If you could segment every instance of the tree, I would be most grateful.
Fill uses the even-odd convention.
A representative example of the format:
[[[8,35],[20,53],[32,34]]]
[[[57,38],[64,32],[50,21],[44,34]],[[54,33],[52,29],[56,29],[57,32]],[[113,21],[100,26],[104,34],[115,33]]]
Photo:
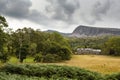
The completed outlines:
[[[116,37],[112,37],[109,39],[108,40],[104,45],[103,48],[104,48],[103,51],[104,54],[113,55],[120,55],[120,36],[114,36]]]
[[[8,61],[9,57],[8,59],[8,53],[7,55],[4,51],[4,45],[6,42],[6,33],[4,32],[4,28],[7,27],[8,27],[8,25],[6,19],[2,16],[0,16],[0,58],[1,62],[6,63],[4,62]]]
[[[0,16],[0,52],[3,53],[3,46],[5,42],[5,33],[3,28],[8,26],[6,19],[4,17]]]
[[[28,45],[24,45],[22,46],[16,50],[16,55],[19,60],[19,62],[21,62],[22,63],[25,58],[26,60],[26,58],[28,54]]]
[[[31,54],[34,53],[30,50],[35,49],[32,47],[35,47],[34,44],[31,43],[30,38],[30,34],[29,29],[25,28],[21,29],[19,29],[12,34],[13,40],[12,44],[13,42],[13,47],[17,57],[18,58],[20,62],[24,62],[22,61],[27,58],[25,57],[29,54],[30,55],[29,53],[31,52]]]
[[[2,16],[0,16],[0,25],[1,29],[3,27],[8,27],[8,25],[6,19]]]

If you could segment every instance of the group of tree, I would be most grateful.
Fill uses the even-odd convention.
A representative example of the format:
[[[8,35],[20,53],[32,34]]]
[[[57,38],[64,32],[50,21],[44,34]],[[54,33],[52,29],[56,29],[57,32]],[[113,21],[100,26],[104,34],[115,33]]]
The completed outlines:
[[[110,38],[104,43],[102,50],[103,52],[102,53],[107,55],[111,55],[120,56],[120,36],[114,36]]]
[[[80,38],[73,38],[68,40],[69,43],[71,47],[73,52],[75,52],[77,48],[86,48],[101,49],[102,50],[101,54],[104,55],[113,55],[120,56],[120,36],[102,36],[98,37],[94,37]]]
[[[1,61],[4,60],[3,62],[7,62],[5,61],[8,60],[8,56],[16,56],[19,60],[19,62],[24,62],[22,61],[28,57],[26,56],[30,56],[34,57],[34,61],[37,62],[55,62],[65,60],[69,60],[71,57],[71,52],[70,47],[66,39],[58,33],[56,32],[52,33],[44,32],[39,30],[35,30],[31,28],[26,28],[26,27],[22,29],[18,29],[15,31],[11,31],[13,30],[6,28],[7,29],[3,28],[8,26],[7,23],[6,19],[4,17],[0,16],[0,57]]]
[[[88,37],[78,38],[74,38],[70,39],[72,38],[68,39],[68,41],[69,43],[74,53],[75,50],[76,51],[77,48],[89,48],[98,49],[102,49],[103,44],[107,41],[109,37],[107,36],[103,36],[99,37]]]

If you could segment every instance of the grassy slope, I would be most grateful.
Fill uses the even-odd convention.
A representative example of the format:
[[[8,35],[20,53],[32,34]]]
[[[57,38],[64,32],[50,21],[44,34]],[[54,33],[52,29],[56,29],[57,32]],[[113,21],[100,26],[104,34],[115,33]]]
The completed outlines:
[[[80,67],[93,71],[95,71],[106,74],[111,73],[109,74],[116,72],[114,73],[119,72],[120,72],[120,57],[113,57],[109,56],[95,55],[73,55],[72,59],[69,61],[67,61],[59,63],[51,63],[53,64],[64,65],[73,66]],[[24,63],[33,63],[33,58],[29,58],[25,60],[24,59]],[[9,62],[12,63],[18,63],[18,60],[17,59],[13,57]]]

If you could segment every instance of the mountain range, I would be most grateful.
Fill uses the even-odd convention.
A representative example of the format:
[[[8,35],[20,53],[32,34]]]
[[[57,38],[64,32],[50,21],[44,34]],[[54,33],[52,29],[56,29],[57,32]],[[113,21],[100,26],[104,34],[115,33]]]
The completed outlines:
[[[71,37],[90,37],[101,36],[114,35],[120,35],[120,29],[114,28],[102,28],[87,26],[81,25],[77,27],[76,27],[74,31],[71,33],[64,33],[58,32],[64,36]],[[46,32],[57,32],[59,31],[49,30]]]

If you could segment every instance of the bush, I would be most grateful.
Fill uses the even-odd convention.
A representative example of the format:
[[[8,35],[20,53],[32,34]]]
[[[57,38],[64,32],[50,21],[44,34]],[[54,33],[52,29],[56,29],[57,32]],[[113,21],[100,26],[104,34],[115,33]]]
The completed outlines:
[[[70,48],[65,47],[61,47],[58,53],[59,56],[61,56],[62,60],[70,60],[72,52],[68,49]]]
[[[120,73],[115,73],[117,74],[108,75],[106,76],[106,80],[120,80]]]
[[[34,77],[42,77],[46,79],[47,80],[49,79],[54,80],[58,79],[59,80],[71,80],[69,79],[74,80],[104,80],[104,79],[101,75],[101,74],[94,72],[93,72],[86,70],[74,67],[63,66],[51,65],[34,65],[36,64],[32,65],[24,64],[18,65],[8,64],[4,66],[0,69],[1,73],[2,72],[10,74],[14,74],[27,76]]]
[[[61,59],[61,57],[55,54],[46,54],[43,59],[43,62],[47,62],[51,63],[60,61]]]
[[[42,54],[38,53],[40,54],[36,54],[34,58],[34,61],[37,62],[43,62],[43,58]]]
[[[72,80],[74,79],[70,79],[61,77],[52,78],[38,77],[29,76],[23,75],[13,74],[9,73],[9,74],[4,72],[0,72],[0,80]],[[76,80],[76,79],[75,78],[75,80]]]
[[[46,62],[51,63],[61,61],[61,57],[55,54],[49,54],[43,55],[40,53],[35,55],[34,60],[36,62]]]
[[[71,54],[72,54],[71,50],[67,46],[64,46],[57,43],[55,42],[51,42],[51,46],[48,48],[48,50],[46,51],[46,54],[45,54],[45,61],[47,56],[53,60],[54,57],[57,56],[58,58],[62,60],[57,60],[57,61],[68,60],[71,58]],[[54,61],[50,61],[50,62],[54,62],[55,60]],[[53,54],[51,55],[51,54]],[[52,57],[52,56],[54,56]],[[51,57],[50,57],[51,56]],[[47,60],[48,61],[48,60]]]

